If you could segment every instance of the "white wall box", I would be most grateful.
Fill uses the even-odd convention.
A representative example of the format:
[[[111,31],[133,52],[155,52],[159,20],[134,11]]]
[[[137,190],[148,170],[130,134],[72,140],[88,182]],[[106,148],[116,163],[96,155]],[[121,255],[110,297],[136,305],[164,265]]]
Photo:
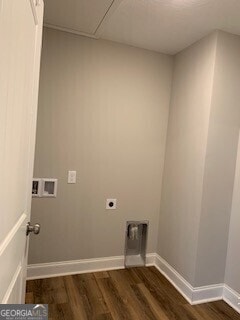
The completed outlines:
[[[32,185],[32,197],[41,197],[42,195],[42,179],[37,178],[33,178]]]
[[[58,180],[56,179],[49,179],[45,178],[43,179],[42,180],[42,197],[56,197],[57,193],[57,184]]]
[[[106,209],[109,210],[113,210],[117,209],[117,199],[107,199],[106,202]]]

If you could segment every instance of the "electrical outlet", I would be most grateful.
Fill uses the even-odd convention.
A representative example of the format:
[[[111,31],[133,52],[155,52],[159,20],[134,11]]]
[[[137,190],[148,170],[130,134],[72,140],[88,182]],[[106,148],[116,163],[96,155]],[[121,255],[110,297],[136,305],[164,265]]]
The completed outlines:
[[[107,199],[106,202],[106,209],[111,210],[113,210],[117,208],[117,199]]]

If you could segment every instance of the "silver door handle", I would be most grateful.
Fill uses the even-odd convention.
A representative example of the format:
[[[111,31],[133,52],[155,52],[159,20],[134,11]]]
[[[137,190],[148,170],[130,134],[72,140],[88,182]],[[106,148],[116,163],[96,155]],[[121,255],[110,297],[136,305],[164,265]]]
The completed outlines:
[[[41,228],[40,224],[36,223],[33,227],[30,223],[29,221],[27,224],[27,229],[26,234],[27,236],[32,232],[36,235],[40,233],[40,228]]]

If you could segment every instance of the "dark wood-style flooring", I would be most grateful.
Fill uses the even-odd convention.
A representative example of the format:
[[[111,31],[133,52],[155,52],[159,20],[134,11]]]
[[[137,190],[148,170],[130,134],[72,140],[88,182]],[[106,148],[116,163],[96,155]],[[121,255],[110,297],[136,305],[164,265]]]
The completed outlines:
[[[74,320],[83,320],[87,319],[94,320],[121,320],[125,319],[130,320],[146,320],[150,319],[169,320],[235,320],[240,319],[240,315],[227,305],[225,302],[221,301],[194,306],[189,305],[187,302],[169,282],[158,271],[155,267],[143,267],[141,268],[136,268],[103,272],[66,276],[39,280],[32,280],[27,282],[27,286],[26,303],[49,304],[49,319]]]

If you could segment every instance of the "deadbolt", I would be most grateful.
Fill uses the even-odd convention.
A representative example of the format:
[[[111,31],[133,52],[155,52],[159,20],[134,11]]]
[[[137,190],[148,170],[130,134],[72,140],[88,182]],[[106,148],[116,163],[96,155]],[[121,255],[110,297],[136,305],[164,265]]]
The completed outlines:
[[[28,237],[29,233],[33,232],[35,235],[36,235],[40,233],[40,224],[36,223],[33,227],[30,223],[29,221],[27,224],[27,229],[26,234]]]

